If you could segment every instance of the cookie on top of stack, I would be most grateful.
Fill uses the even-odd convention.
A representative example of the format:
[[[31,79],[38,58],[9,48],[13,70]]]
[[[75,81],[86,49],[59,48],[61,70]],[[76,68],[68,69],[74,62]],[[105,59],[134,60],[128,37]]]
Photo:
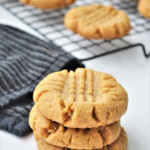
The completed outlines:
[[[29,121],[30,126],[33,130],[37,144],[39,150],[68,149],[88,149],[111,150],[127,150],[127,138],[126,134],[124,130],[120,124],[120,119],[122,115],[126,112],[128,103],[128,97],[126,92],[122,86],[117,82],[115,78],[108,74],[83,68],[79,68],[74,71],[69,72],[66,70],[61,71],[50,74],[39,83],[35,89],[33,97],[35,104],[30,112]]]

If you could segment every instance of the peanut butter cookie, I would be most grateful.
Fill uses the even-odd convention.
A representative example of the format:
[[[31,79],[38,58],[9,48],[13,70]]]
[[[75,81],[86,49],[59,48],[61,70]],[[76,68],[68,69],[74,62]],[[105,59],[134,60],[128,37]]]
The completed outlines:
[[[64,21],[66,27],[71,30],[75,33],[77,33],[82,36],[89,39],[110,39],[119,38],[125,35],[129,32],[131,28],[129,19],[125,12],[116,10],[113,6],[104,6],[99,4],[95,4],[95,5],[82,6],[71,9],[66,15]]]
[[[109,74],[82,68],[78,68],[75,72],[71,71],[69,72],[66,70],[61,71],[50,74],[38,84],[34,92],[33,97],[35,103],[37,103],[38,110],[47,118],[51,120],[61,124],[67,127],[74,128],[89,128],[103,126],[114,122],[120,120],[121,116],[127,111],[128,98],[127,94],[123,87],[117,82],[115,78],[110,75]]]
[[[102,147],[104,148],[98,149],[96,150],[127,150],[127,145],[128,141],[127,136],[123,128],[122,129],[120,135],[117,140],[113,143],[109,145]],[[71,149],[59,147],[51,145],[46,142],[41,138],[37,135],[35,133],[35,139],[37,142],[37,146],[39,150],[74,150],[76,149]],[[80,150],[82,150],[81,148]]]
[[[45,9],[55,9],[65,7],[70,5],[76,1],[74,0],[20,0],[20,2],[22,2],[24,4],[34,6],[38,8]]]
[[[43,139],[48,143],[56,146],[69,148],[74,149],[97,149],[102,148],[102,147],[113,143],[119,136],[121,129],[120,123],[119,121],[109,125],[103,127],[88,129],[90,128],[84,129],[69,128],[62,126],[64,125],[59,124],[48,119],[39,113],[37,109],[36,104],[32,109],[30,113],[29,122],[30,126],[34,131],[35,135],[36,134]]]
[[[150,0],[140,0],[138,6],[138,10],[142,16],[146,18],[150,18]]]

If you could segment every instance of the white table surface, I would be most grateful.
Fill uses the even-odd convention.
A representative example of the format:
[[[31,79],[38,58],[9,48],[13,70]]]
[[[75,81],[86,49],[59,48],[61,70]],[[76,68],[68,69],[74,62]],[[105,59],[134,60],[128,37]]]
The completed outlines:
[[[84,62],[87,68],[89,68],[109,73],[116,77],[118,80],[124,87],[127,91],[129,96],[129,104],[127,113],[122,117],[121,122],[122,126],[124,127],[127,132],[128,138],[129,139],[128,150],[150,150],[150,59],[146,59],[143,54],[140,48],[139,49],[135,48],[137,49],[132,49],[127,51],[121,52],[111,55]],[[33,133],[25,137],[20,138],[1,130],[0,131],[0,150],[37,150],[35,140],[34,142]],[[36,35],[31,29],[12,16],[6,11],[0,7],[0,23],[3,23],[15,26],[22,29],[27,31]],[[142,39],[142,41],[148,41],[150,38],[150,34],[146,39]]]

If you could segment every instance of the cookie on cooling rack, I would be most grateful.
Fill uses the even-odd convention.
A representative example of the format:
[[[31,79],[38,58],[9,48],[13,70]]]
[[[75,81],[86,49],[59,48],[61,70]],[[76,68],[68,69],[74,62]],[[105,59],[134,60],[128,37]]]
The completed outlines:
[[[24,4],[34,6],[38,8],[45,9],[56,9],[68,6],[74,3],[76,1],[74,0],[20,0],[20,2],[22,2]]]
[[[138,10],[142,16],[146,18],[150,18],[150,0],[140,0],[139,4],[138,5]]]
[[[119,38],[129,33],[129,32],[131,28],[129,19],[125,12],[121,11],[119,11],[112,6],[105,6],[98,4],[92,5],[82,6],[74,8],[71,9],[65,16],[64,22],[66,27],[71,30],[75,33],[77,33],[82,36],[89,39],[110,39]]]
[[[42,115],[49,119],[59,123],[67,127],[74,128],[89,128],[103,126],[114,122],[120,120],[121,116],[127,111],[128,98],[127,94],[123,87],[117,82],[115,78],[108,74],[100,72],[82,68],[78,68],[75,72],[71,71],[69,72],[65,70],[53,73],[49,75],[39,83],[35,89],[33,96],[34,101],[37,105],[38,109]]]
[[[96,150],[127,150],[127,145],[128,141],[127,136],[123,128],[122,127],[121,132],[117,140],[113,143],[109,145],[102,147],[104,148],[98,149]],[[61,147],[54,146],[49,144],[37,135],[35,133],[35,139],[37,143],[37,146],[39,150],[72,150],[74,149],[70,149]],[[83,149],[78,149],[81,150]]]
[[[90,129],[83,129],[69,128],[65,127],[62,125],[52,121],[43,116],[38,110],[36,104],[35,104],[32,109],[30,113],[29,122],[30,126],[34,131],[34,133],[38,135],[48,143],[53,145],[61,147],[65,147],[73,149],[98,149],[102,148],[102,147],[113,143],[119,136],[121,130],[120,121],[118,121],[109,125],[107,125],[103,127],[94,128]]]

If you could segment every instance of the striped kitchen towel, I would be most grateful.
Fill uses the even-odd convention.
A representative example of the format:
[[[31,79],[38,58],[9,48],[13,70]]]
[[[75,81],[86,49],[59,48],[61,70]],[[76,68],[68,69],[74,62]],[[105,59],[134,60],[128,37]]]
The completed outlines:
[[[29,112],[33,104],[32,93],[37,83],[49,73],[63,69],[73,70],[79,67],[84,67],[84,65],[77,59],[68,53],[64,51],[59,47],[50,42],[45,42],[29,34],[12,27],[0,24],[0,129],[6,130],[10,132],[19,136],[23,136],[31,132],[31,130],[28,124],[28,118]]]

